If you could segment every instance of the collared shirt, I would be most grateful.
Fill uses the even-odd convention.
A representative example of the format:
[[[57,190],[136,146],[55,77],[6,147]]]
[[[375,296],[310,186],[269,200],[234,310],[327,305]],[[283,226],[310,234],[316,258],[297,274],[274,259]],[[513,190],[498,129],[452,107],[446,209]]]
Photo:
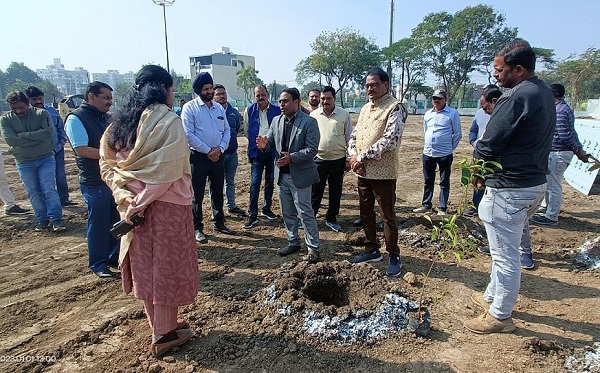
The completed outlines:
[[[258,136],[266,136],[268,132],[269,128],[268,112],[269,108],[272,104],[270,102],[264,110],[259,109],[259,129]],[[243,127],[244,133],[248,134],[249,119],[247,114],[248,110],[246,109],[243,116]]]
[[[582,147],[574,127],[574,115],[571,109],[563,99],[555,103],[556,109],[556,129],[553,138],[551,151],[570,151],[577,152]]]
[[[348,143],[353,129],[349,112],[335,105],[332,114],[327,115],[322,106],[309,114],[316,119],[319,125],[320,139],[319,145],[316,157],[325,160],[335,160],[347,155]]]
[[[469,142],[474,148],[478,140],[482,137],[488,122],[491,116],[485,112],[483,108],[481,108],[476,111],[470,130],[469,135]]]
[[[395,150],[400,141],[405,125],[404,119],[405,115],[404,110],[400,104],[392,111],[388,117],[382,137],[377,141],[371,145],[361,154],[357,154],[356,147],[356,127],[352,132],[348,144],[348,156],[356,156],[357,162],[364,162],[365,159],[373,159],[377,160],[381,159],[383,152]]]
[[[462,136],[460,118],[458,112],[453,108],[446,104],[443,110],[437,111],[433,108],[425,113],[423,123],[425,138],[425,142],[423,154],[430,157],[442,157],[451,154],[458,145]]]
[[[225,111],[222,106],[213,100],[210,108],[198,97],[184,105],[181,116],[188,141],[191,149],[201,153],[208,154],[212,148],[219,147],[223,153],[228,147],[230,136],[230,127],[227,120]]]

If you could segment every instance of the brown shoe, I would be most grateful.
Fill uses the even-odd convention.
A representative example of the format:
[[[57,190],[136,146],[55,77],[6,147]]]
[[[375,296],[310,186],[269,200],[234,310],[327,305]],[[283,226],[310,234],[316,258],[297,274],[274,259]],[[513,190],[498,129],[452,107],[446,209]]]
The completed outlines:
[[[155,357],[159,357],[168,352],[171,348],[182,345],[187,342],[190,338],[192,334],[191,329],[181,329],[177,330],[173,330],[166,334],[161,337],[162,338],[150,345],[150,350]]]
[[[464,324],[465,328],[472,332],[479,334],[504,333],[512,332],[517,328],[510,317],[506,319],[502,320],[497,319],[491,315],[487,311],[480,316],[470,320],[467,320]]]
[[[471,301],[475,304],[487,311],[488,310],[491,303],[488,303],[483,297],[484,293],[480,292],[473,292],[471,296]]]

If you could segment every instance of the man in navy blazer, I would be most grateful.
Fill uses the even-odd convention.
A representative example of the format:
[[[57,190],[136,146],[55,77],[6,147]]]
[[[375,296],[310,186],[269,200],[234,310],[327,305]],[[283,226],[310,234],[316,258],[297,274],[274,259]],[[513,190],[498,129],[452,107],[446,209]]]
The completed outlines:
[[[283,256],[298,252],[301,248],[298,232],[299,224],[298,214],[305,229],[305,241],[308,247],[308,255],[307,259],[311,264],[320,261],[319,242],[319,233],[311,202],[312,184],[320,180],[314,160],[318,147],[320,136],[317,121],[300,110],[300,94],[296,88],[290,88],[282,91],[278,101],[282,114],[273,118],[270,128],[266,136],[257,136],[256,141],[257,147],[263,151],[275,148],[275,170],[274,175],[278,188],[278,192],[288,240],[288,245],[277,252]]]

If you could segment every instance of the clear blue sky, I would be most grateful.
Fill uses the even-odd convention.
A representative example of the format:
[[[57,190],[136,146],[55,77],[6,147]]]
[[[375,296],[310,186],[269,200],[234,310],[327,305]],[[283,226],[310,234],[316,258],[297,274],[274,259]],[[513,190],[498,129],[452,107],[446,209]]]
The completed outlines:
[[[294,69],[299,61],[312,53],[310,45],[321,32],[349,26],[370,37],[380,46],[387,46],[390,0],[307,0],[303,1],[199,0],[176,0],[173,6],[167,8],[170,64],[180,74],[189,75],[188,56],[211,53],[226,45],[234,53],[255,56],[260,78],[267,82],[276,81],[292,85],[295,78]],[[2,1],[0,23],[0,69],[5,70],[11,61],[23,62],[33,70],[50,65],[54,57],[60,57],[66,69],[82,67],[93,73],[114,69],[120,72],[137,71],[143,64],[153,62],[166,66],[162,9],[150,0],[29,0],[25,2],[11,0]],[[411,31],[428,13],[442,11],[453,13],[465,7],[482,3],[491,5],[506,16],[507,25],[519,28],[519,36],[529,41],[534,46],[554,49],[559,59],[565,58],[572,53],[581,53],[590,46],[597,47],[600,1],[594,0],[549,1],[545,0],[505,0],[501,2],[458,0],[430,0],[425,2],[396,0],[394,40],[409,36]]]

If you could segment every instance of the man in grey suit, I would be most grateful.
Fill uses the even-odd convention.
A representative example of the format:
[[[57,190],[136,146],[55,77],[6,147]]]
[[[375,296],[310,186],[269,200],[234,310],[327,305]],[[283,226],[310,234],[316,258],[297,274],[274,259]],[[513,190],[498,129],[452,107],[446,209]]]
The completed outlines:
[[[275,161],[276,165],[274,177],[278,187],[278,192],[288,240],[288,245],[277,252],[282,256],[288,255],[301,250],[300,239],[298,233],[299,223],[298,214],[305,229],[305,241],[308,247],[308,255],[307,259],[311,264],[320,261],[319,242],[319,233],[311,203],[312,185],[320,180],[314,160],[319,144],[320,136],[317,121],[300,110],[300,95],[298,89],[290,88],[282,91],[279,100],[279,104],[282,114],[273,118],[270,128],[266,136],[257,136],[256,141],[257,146],[262,152],[273,148],[276,149]]]

